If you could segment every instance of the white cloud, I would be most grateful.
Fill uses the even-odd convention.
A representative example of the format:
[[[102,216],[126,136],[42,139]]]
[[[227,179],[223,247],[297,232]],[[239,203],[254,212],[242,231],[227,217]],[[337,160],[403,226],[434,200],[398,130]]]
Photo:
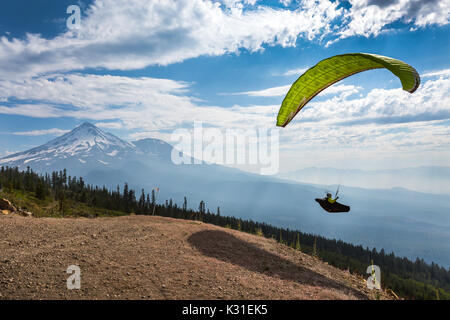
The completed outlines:
[[[24,115],[29,117],[42,118],[56,118],[61,116],[62,112],[57,108],[49,105],[41,104],[17,104],[13,106],[4,106],[0,105],[0,114],[19,115]]]
[[[289,76],[296,75],[300,76],[301,75],[307,70],[309,69],[307,68],[299,68],[295,69],[289,70],[282,74],[285,76]]]
[[[421,75],[422,78],[430,77],[443,76],[450,76],[450,69],[443,69],[445,70],[441,70],[429,72],[426,73]]]
[[[340,38],[355,36],[375,36],[386,30],[386,26],[397,21],[411,23],[416,27],[449,24],[450,0],[431,1],[407,0],[350,0],[351,9],[339,8],[339,1],[302,0],[296,3],[295,8],[273,8],[253,0],[226,0],[221,3],[209,0],[177,0],[155,1],[97,0],[84,11],[80,29],[76,31],[68,31],[49,39],[37,34],[27,34],[23,39],[13,38],[9,35],[0,38],[0,61],[1,77],[9,79],[42,74],[90,68],[100,68],[126,70],[141,69],[150,65],[166,65],[201,56],[214,56],[237,52],[242,49],[253,51],[263,50],[264,46],[296,46],[298,38],[320,41],[328,36],[329,44]]]
[[[99,122],[95,123],[96,126],[100,128],[113,129],[122,129],[123,127],[123,123],[119,121],[114,121],[116,122]]]
[[[146,99],[158,101],[170,94],[180,94],[185,93],[188,87],[187,83],[165,79],[160,79],[145,77],[137,78],[103,75],[79,74],[73,73],[71,74],[52,74],[44,76],[32,78],[26,78],[18,80],[0,80],[0,96],[13,97],[20,100],[49,101],[54,104],[74,106],[81,109],[87,109],[94,110],[98,107],[107,105],[112,106],[125,106],[140,103]],[[70,109],[65,111],[70,114]]]
[[[336,96],[328,100],[318,102],[312,101],[309,103],[310,107],[302,112],[302,118],[308,121],[315,121],[324,120],[335,123],[345,123],[350,124],[374,122],[382,123],[399,122],[425,121],[450,116],[450,98],[447,96],[450,91],[450,77],[425,81],[414,94],[410,94],[400,88],[396,89],[373,89],[365,96],[355,99],[347,99],[347,96]]]
[[[254,91],[240,92],[236,93],[232,93],[232,95],[245,95],[257,97],[276,97],[285,95],[288,91],[291,85],[285,85],[287,86],[282,86],[274,87],[266,89]]]
[[[246,95],[256,97],[280,97],[286,95],[292,85],[287,85],[285,86],[281,86],[264,89],[262,90],[233,93],[233,95]],[[353,85],[339,85],[335,84],[318,94],[322,96],[333,94],[344,94],[347,96],[354,93],[357,93],[360,88]]]
[[[450,150],[450,128],[447,124],[450,118],[450,99],[447,94],[450,90],[450,75],[437,79],[425,81],[414,94],[410,94],[400,89],[374,89],[364,96],[351,99],[347,96],[339,95],[325,101],[316,101],[312,100],[304,110],[296,116],[283,133],[286,142],[290,149],[299,152],[316,152],[314,157],[320,157],[321,149],[331,158],[335,157],[348,158],[358,157],[358,153],[363,153],[368,157],[381,159],[385,156],[390,156],[409,153],[423,156],[432,152]]]
[[[337,8],[338,4],[325,1],[304,0],[297,10],[277,9],[262,5],[251,6],[253,2],[227,1],[227,6],[223,7],[219,3],[206,0],[146,1],[103,0],[94,2],[84,13],[80,29],[75,32],[69,31],[50,39],[46,39],[37,34],[29,34],[23,39],[1,37],[0,42],[0,67],[2,71],[2,77],[11,78],[70,70],[90,68],[101,68],[127,70],[144,68],[149,65],[165,65],[204,55],[218,55],[237,52],[242,49],[253,51],[262,50],[264,45],[295,46],[298,36],[311,40],[320,35],[329,33],[331,22],[343,12]]]
[[[5,95],[19,101],[16,105],[0,106],[0,113],[20,115],[39,118],[62,117],[96,120],[98,125],[105,128],[151,130],[169,130],[186,124],[191,125],[195,120],[203,121],[220,126],[228,126],[232,127],[248,121],[256,121],[262,109],[270,109],[274,114],[276,106],[253,107],[240,107],[222,108],[214,106],[201,106],[197,104],[197,100],[188,95],[189,84],[172,80],[151,78],[147,77],[135,78],[108,75],[104,76],[84,74],[55,74],[31,79],[15,80],[8,81],[0,79],[0,95]],[[37,104],[27,104],[19,102],[33,100]]]
[[[37,118],[62,117],[97,120],[99,126],[106,128],[124,129],[140,129],[144,131],[171,129],[180,126],[191,125],[196,119],[220,127],[244,126],[253,123],[273,124],[279,106],[236,106],[229,108],[198,105],[196,100],[189,96],[189,84],[165,79],[143,78],[73,74],[63,75],[57,74],[26,80],[0,81],[0,94],[19,100],[16,105],[0,106],[0,114],[18,114]],[[336,84],[321,92],[321,96],[334,95],[326,100],[312,100],[304,110],[294,120],[291,124],[302,122],[344,123],[353,124],[367,122],[405,122],[443,118],[450,109],[450,99],[447,94],[450,90],[450,74],[444,71],[433,71],[441,77],[425,81],[413,95],[399,89],[373,89],[367,95],[351,99],[351,94],[356,93],[361,88],[353,85]],[[283,86],[261,90],[238,93],[256,96],[283,96],[290,86]],[[19,102],[34,100],[37,104],[27,104]]]
[[[65,133],[69,132],[69,130],[65,130],[56,128],[51,128],[53,129],[34,130],[30,131],[25,131],[15,132],[11,133],[14,135],[29,136],[35,136],[52,135],[59,136]]]
[[[46,73],[93,68],[117,69],[121,70],[140,69],[150,65],[166,65],[205,55],[213,56],[239,52],[240,48],[252,51],[262,50],[266,46],[295,46],[299,37],[309,40],[322,40],[327,35],[330,39],[329,44],[337,39],[360,35],[368,37],[383,32],[386,26],[396,21],[408,22],[419,28],[434,24],[444,25],[449,22],[450,0],[415,1],[411,0],[349,0],[352,5],[350,9],[338,8],[339,2],[308,0],[299,1],[295,9],[275,8],[252,1],[226,0],[221,3],[208,0],[179,0],[153,1],[97,0],[83,12],[81,27],[78,31],[68,31],[48,40],[37,34],[28,34],[22,39],[6,36],[0,37],[0,67],[4,78],[31,76]]]
[[[393,22],[400,21],[406,23],[411,23],[417,27],[424,27],[428,25],[445,25],[449,23],[450,19],[450,0],[430,0],[426,1],[420,0],[349,0],[351,8],[345,12],[342,24],[339,29],[340,39],[357,35],[367,37],[372,36],[376,36],[386,30],[385,27]]]

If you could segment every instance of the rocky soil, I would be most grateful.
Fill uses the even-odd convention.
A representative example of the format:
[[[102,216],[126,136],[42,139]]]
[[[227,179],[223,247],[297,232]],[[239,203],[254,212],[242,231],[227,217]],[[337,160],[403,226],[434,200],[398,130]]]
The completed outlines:
[[[278,243],[274,240],[198,222],[151,216],[128,216],[112,218],[31,218],[12,214],[0,215],[0,299],[376,299],[391,299],[384,291],[369,290],[361,278],[333,267],[315,258]],[[79,266],[81,273],[81,289],[67,290],[67,268],[71,265]]]

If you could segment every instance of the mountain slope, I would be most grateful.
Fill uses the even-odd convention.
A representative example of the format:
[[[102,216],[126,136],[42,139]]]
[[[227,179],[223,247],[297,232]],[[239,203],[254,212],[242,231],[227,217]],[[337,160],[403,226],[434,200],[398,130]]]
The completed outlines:
[[[152,216],[129,216],[114,218],[85,219],[29,218],[0,216],[0,232],[6,240],[0,243],[3,262],[0,266],[0,279],[8,279],[2,287],[2,299],[202,299],[375,299],[378,294],[380,299],[390,299],[384,291],[368,290],[363,279],[328,265],[318,260],[272,240],[195,221],[188,221]],[[66,290],[67,266],[76,264],[81,268],[81,290]]]
[[[166,159],[170,154],[172,147],[164,141],[156,139],[146,139],[130,143],[100,129],[89,123],[84,123],[71,131],[61,136],[56,138],[41,146],[22,152],[10,155],[0,159],[0,165],[13,167],[16,166],[23,170],[28,166],[32,168],[36,171],[43,172],[55,170],[60,170],[65,168],[70,169],[70,173],[80,175],[94,169],[105,168],[116,168],[121,166],[131,160],[158,159]]]
[[[119,139],[110,138],[99,129],[89,124],[83,124],[83,130],[74,129],[72,133],[81,137],[76,139],[75,147],[80,146],[77,152],[73,152],[74,146],[65,139],[70,133],[37,148],[1,159],[0,165],[18,165],[22,170],[28,166],[42,172],[67,168],[70,175],[82,176],[88,183],[113,189],[126,182],[138,192],[143,188],[149,193],[156,185],[161,189],[156,198],[159,203],[171,198],[180,206],[186,195],[189,208],[197,208],[200,201],[206,201],[206,206],[215,212],[218,205],[224,214],[250,219],[321,235],[369,247],[383,248],[388,252],[394,251],[396,255],[405,256],[413,260],[417,257],[423,258],[428,262],[434,261],[446,267],[450,266],[450,197],[422,193],[401,189],[373,190],[341,186],[340,201],[351,206],[349,214],[331,215],[323,211],[313,199],[324,195],[325,190],[321,187],[256,175],[217,165],[202,164],[196,165],[173,165],[170,156],[173,147],[161,140],[147,139],[129,143]],[[53,149],[69,151],[55,153]],[[88,141],[99,142],[98,146]],[[100,139],[91,138],[98,134]],[[48,155],[41,158],[40,153]]]
[[[111,134],[104,132],[93,125],[88,123],[84,123],[70,132],[58,137],[43,145],[27,151],[7,156],[7,157],[0,159],[0,165],[17,166],[22,170],[29,166],[38,171],[45,171],[48,169],[60,169],[64,167],[70,168],[89,167],[94,167],[100,165],[106,165],[114,158],[119,160],[134,152],[135,148],[133,145],[118,138]]]

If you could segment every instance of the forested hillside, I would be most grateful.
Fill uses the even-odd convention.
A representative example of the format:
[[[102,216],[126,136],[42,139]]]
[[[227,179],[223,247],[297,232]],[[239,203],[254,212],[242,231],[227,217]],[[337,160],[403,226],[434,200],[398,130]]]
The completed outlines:
[[[6,197],[22,208],[33,212],[36,217],[51,216],[78,216],[93,217],[105,215],[123,215],[133,213],[141,215],[157,215],[182,219],[200,220],[207,223],[273,238],[286,245],[319,258],[336,267],[367,277],[366,270],[370,264],[380,265],[382,286],[392,290],[401,297],[413,299],[450,299],[450,271],[434,263],[428,264],[419,258],[414,262],[404,258],[397,257],[392,253],[385,253],[383,249],[379,251],[333,239],[327,239],[318,235],[303,233],[299,230],[279,228],[268,224],[227,216],[225,212],[220,212],[220,208],[207,209],[204,201],[199,202],[198,209],[192,210],[185,196],[180,205],[170,198],[163,204],[157,202],[155,190],[147,194],[144,189],[138,194],[126,184],[114,190],[85,184],[82,178],[72,177],[65,170],[39,176],[30,169],[23,172],[15,168],[2,167],[0,171],[0,197]]]

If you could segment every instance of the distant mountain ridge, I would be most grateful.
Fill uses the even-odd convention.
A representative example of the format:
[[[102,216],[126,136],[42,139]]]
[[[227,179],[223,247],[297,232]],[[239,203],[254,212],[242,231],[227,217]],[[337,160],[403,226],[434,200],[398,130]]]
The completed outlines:
[[[279,174],[278,177],[298,182],[323,185],[325,181],[327,185],[337,184],[341,184],[349,186],[366,188],[387,189],[398,187],[421,192],[450,195],[450,167],[438,166],[423,166],[398,169],[374,170],[340,169],[329,167],[311,167]]]

